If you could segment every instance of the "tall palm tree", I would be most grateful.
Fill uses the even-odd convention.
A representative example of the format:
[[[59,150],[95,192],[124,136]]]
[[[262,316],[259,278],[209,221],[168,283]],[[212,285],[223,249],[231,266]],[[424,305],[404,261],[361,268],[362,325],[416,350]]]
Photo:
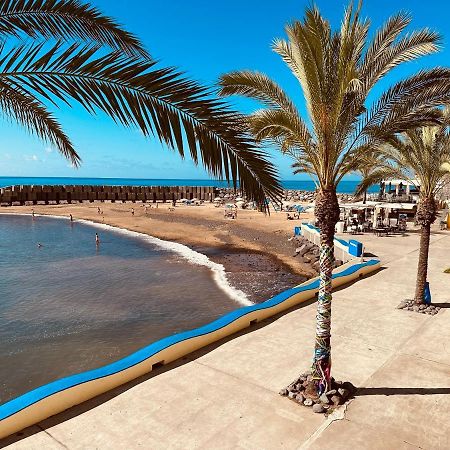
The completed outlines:
[[[300,84],[306,107],[308,117],[304,119],[293,102],[279,85],[267,76],[259,72],[239,71],[223,75],[220,80],[222,95],[238,94],[258,100],[264,104],[264,108],[251,114],[246,118],[247,126],[258,141],[269,141],[295,160],[296,168],[315,177],[319,186],[315,204],[315,214],[320,230],[320,275],[314,360],[312,369],[318,393],[328,390],[331,374],[331,300],[335,226],[339,218],[339,208],[336,192],[337,185],[344,176],[359,169],[365,154],[393,133],[436,120],[436,112],[429,107],[447,98],[450,70],[437,68],[419,73],[394,85],[383,93],[373,104],[367,106],[367,98],[373,87],[389,72],[400,64],[437,51],[440,36],[427,29],[403,34],[411,19],[404,13],[395,14],[377,31],[372,39],[368,39],[369,21],[360,19],[360,5],[355,9],[351,3],[346,10],[340,30],[332,31],[329,23],[315,6],[307,8],[303,21],[295,21],[286,27],[287,40],[275,40],[273,50],[280,55]]]
[[[424,293],[427,276],[430,236],[430,229],[437,216],[437,209],[436,198],[444,186],[450,171],[450,113],[447,109],[444,114],[443,122],[439,125],[411,129],[390,140],[390,144],[384,147],[385,158],[390,162],[390,167],[380,168],[362,180],[358,189],[363,190],[369,185],[381,179],[398,178],[409,180],[417,180],[420,190],[416,219],[421,228],[419,254],[415,294],[415,304],[424,304]]]
[[[104,112],[115,121],[129,127],[138,127],[145,136],[152,135],[172,149],[176,149],[183,158],[187,150],[196,164],[200,160],[212,176],[240,182],[241,189],[249,196],[263,205],[266,196],[277,197],[281,191],[275,170],[263,151],[239,127],[239,115],[222,100],[214,98],[212,91],[185,77],[173,68],[157,68],[156,63],[148,54],[139,40],[89,4],[74,0],[1,0],[0,5],[0,108],[4,115],[20,123],[33,133],[52,144],[77,167],[80,162],[80,158],[70,140],[46,105],[81,104],[89,113]]]

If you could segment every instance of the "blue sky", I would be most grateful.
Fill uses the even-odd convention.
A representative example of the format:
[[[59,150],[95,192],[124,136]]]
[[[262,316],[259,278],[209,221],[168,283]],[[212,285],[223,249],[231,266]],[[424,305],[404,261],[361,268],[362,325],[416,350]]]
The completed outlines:
[[[91,0],[103,12],[115,18],[142,39],[151,54],[166,66],[176,66],[187,73],[190,77],[209,85],[214,84],[221,73],[239,69],[251,69],[265,72],[284,87],[303,111],[301,93],[297,82],[277,55],[270,50],[272,39],[284,36],[284,25],[296,18],[302,18],[305,7],[312,2],[303,0],[284,0],[277,2],[265,0],[170,0],[166,1],[142,0]],[[59,176],[204,179],[209,177],[203,169],[195,167],[190,160],[181,161],[178,155],[166,149],[157,141],[146,139],[136,130],[125,129],[116,125],[104,115],[90,116],[78,107],[71,109],[65,107],[55,112],[74,143],[83,160],[82,168],[75,170],[58,153],[14,124],[2,121],[0,139],[0,176]],[[450,47],[450,6],[445,2],[424,2],[420,0],[365,0],[362,15],[371,18],[373,30],[392,14],[400,10],[411,12],[413,20],[411,28],[429,27],[444,35],[443,49],[440,53],[403,66],[384,79],[377,90],[381,91],[391,83],[422,68],[449,64]],[[346,2],[341,0],[317,0],[316,4],[335,27],[339,25]],[[271,151],[283,179],[294,179],[290,168],[291,160]],[[231,101],[239,110],[247,111],[254,106],[248,102],[234,97]]]

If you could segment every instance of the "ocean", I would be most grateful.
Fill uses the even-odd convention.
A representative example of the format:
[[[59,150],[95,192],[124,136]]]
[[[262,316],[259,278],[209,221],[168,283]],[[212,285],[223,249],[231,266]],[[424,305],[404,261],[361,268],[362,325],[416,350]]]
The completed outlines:
[[[148,236],[99,224],[40,216],[1,214],[0,219],[0,329],[0,387],[0,403],[55,379],[101,366],[121,358],[163,337],[203,325],[232,310],[251,303],[244,294],[229,284],[223,266],[212,261],[208,257],[181,244],[164,241]],[[95,232],[100,235],[100,246],[95,245]]]
[[[175,179],[145,179],[123,178],[92,178],[70,177],[0,177],[0,187],[5,187],[13,185],[91,185],[120,186],[207,186],[228,187],[228,182],[217,180]],[[313,180],[286,180],[281,182],[285,189],[313,191],[316,189]],[[359,181],[357,180],[343,180],[338,187],[338,192],[350,194],[354,192]],[[379,186],[372,186],[368,192],[374,193],[379,191]]]

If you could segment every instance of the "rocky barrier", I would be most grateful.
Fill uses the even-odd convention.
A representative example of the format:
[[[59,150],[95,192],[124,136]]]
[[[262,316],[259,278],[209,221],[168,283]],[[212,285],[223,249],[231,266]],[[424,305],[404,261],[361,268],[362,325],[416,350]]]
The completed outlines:
[[[298,202],[311,203],[315,201],[316,191],[296,190],[283,190],[283,200],[291,202]],[[232,201],[239,197],[243,197],[242,193],[236,190],[229,188],[218,188],[216,193],[218,197],[222,198],[225,200]],[[351,194],[338,193],[337,196],[341,203],[351,202],[355,201],[355,197]]]
[[[0,206],[11,206],[46,204],[60,204],[101,201],[117,202],[136,201],[146,202],[169,201],[176,201],[181,199],[211,201],[215,198],[217,191],[215,187],[195,186],[179,186],[175,187],[157,186],[93,186],[71,185],[30,185],[16,185],[0,189]]]

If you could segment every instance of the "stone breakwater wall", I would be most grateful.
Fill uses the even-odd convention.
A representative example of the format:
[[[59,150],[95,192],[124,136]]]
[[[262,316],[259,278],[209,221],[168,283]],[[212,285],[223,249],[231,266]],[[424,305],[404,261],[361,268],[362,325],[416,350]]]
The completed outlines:
[[[303,202],[310,203],[315,201],[316,192],[312,191],[298,190],[283,190],[283,200],[293,202]],[[225,199],[226,200],[233,201],[237,197],[246,197],[239,190],[235,190],[231,188],[217,188],[217,196]],[[355,199],[354,195],[350,194],[338,193],[337,196],[340,202],[345,203],[354,201]]]
[[[199,200],[208,201],[213,201],[218,190],[214,187],[186,186],[169,187],[161,186],[110,186],[48,185],[43,186],[33,185],[16,185],[0,189],[0,206],[11,206],[42,204],[58,204],[101,201],[118,202],[132,201],[151,202],[163,201],[162,202],[185,199],[191,200],[195,198]]]

